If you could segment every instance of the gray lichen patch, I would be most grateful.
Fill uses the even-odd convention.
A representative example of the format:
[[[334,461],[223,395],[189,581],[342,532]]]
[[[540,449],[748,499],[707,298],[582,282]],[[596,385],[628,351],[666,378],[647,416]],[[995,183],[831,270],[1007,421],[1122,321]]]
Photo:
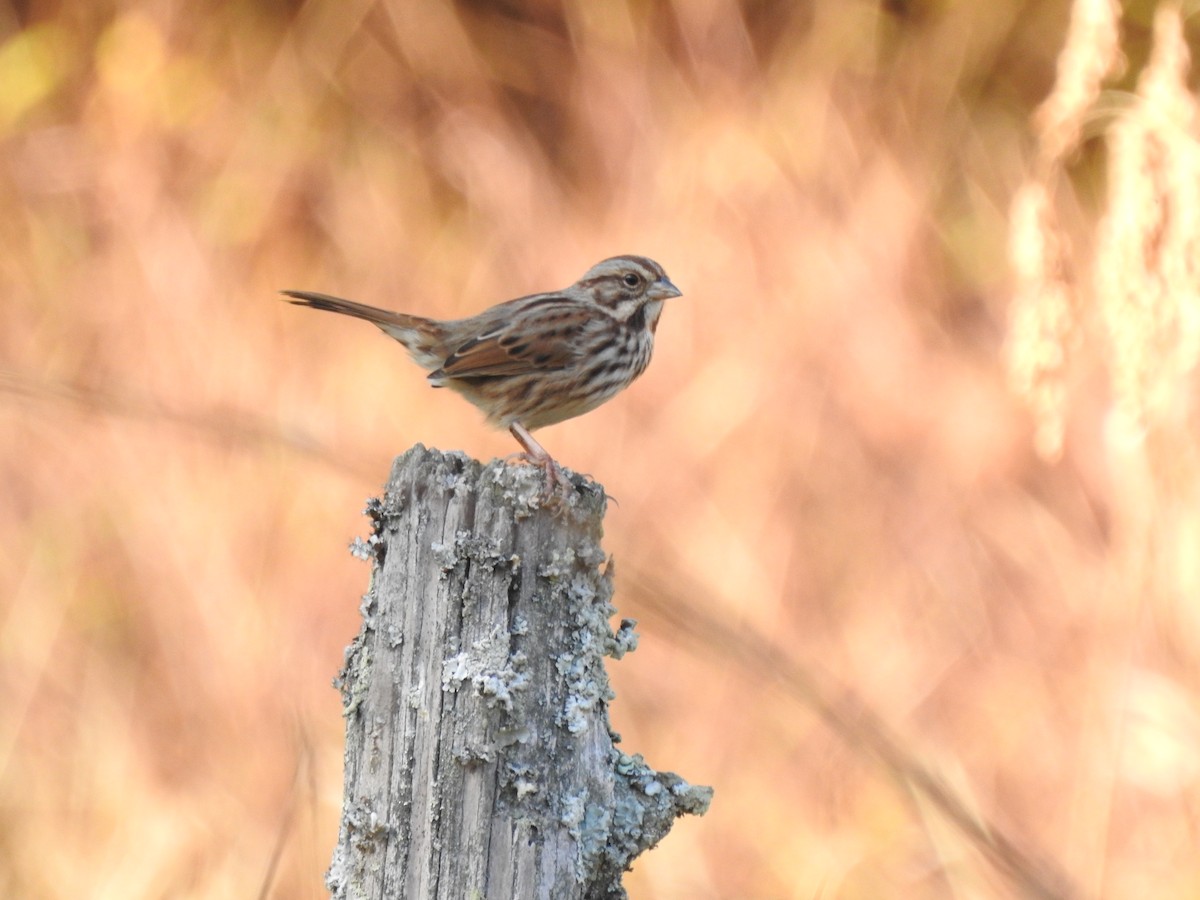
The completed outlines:
[[[384,492],[383,498],[370,498],[366,503],[363,513],[370,517],[375,528],[376,534],[381,534],[387,530],[389,523],[393,523],[398,519],[409,504],[409,498],[401,492],[389,490]]]
[[[561,568],[561,559],[539,569],[539,575],[551,579],[551,601],[572,626],[567,633],[568,641],[566,651],[555,656],[555,668],[567,689],[559,721],[571,735],[580,735],[593,725],[606,724],[606,704],[613,696],[601,656],[613,638],[608,622],[613,609],[606,601],[607,594],[601,573],[595,567],[588,567],[575,554],[570,571]],[[548,568],[552,574],[548,576],[543,573]]]
[[[637,624],[637,620],[624,618],[616,631],[612,633],[611,640],[605,650],[605,654],[619,661],[628,652],[633,652],[638,647],[639,635],[634,630]]]
[[[547,554],[547,561],[538,566],[536,572],[539,577],[555,582],[570,575],[574,570],[576,562],[576,555],[573,546],[551,551]]]
[[[513,511],[514,518],[522,520],[530,517],[543,507],[548,500],[543,472],[539,467],[500,460],[495,460],[485,466],[479,479],[479,489],[491,491],[494,502]]]
[[[561,722],[572,735],[580,735],[596,722],[598,714],[606,711],[606,705],[614,696],[602,666],[597,666],[591,657],[565,654],[556,659],[556,666],[569,688],[562,711]]]
[[[348,823],[360,842],[371,841],[375,840],[388,832],[388,827],[384,818],[379,811],[362,799],[350,805],[345,812]]]
[[[528,797],[537,793],[539,789],[537,782],[528,779],[518,778],[512,782],[518,802],[524,801]]]
[[[366,639],[366,632],[360,632],[345,651],[343,667],[334,681],[334,687],[340,691],[342,698],[342,715],[347,718],[353,716],[361,706],[369,689],[373,659],[369,644]]]
[[[501,566],[516,570],[521,560],[514,554],[501,552],[500,542],[494,536],[478,535],[466,530],[458,530],[455,535],[453,541],[435,541],[431,543],[430,548],[440,564],[443,575],[455,570],[459,566],[465,563],[476,564],[489,572]]]
[[[712,788],[692,785],[674,773],[655,771],[645,764],[640,755],[631,756],[614,751],[612,765],[617,777],[611,807],[589,812],[590,819],[604,827],[593,834],[583,832],[588,839],[581,842],[580,850],[589,870],[619,874],[628,868],[636,856],[653,847],[665,836],[676,818],[684,814],[702,815],[708,810],[713,794]]]
[[[380,542],[377,534],[372,534],[365,539],[359,536],[352,539],[349,549],[352,556],[361,561],[369,561],[374,554],[376,548]]]
[[[506,712],[513,712],[514,694],[528,688],[529,676],[525,670],[526,656],[520,652],[509,654],[508,634],[497,629],[486,638],[473,642],[471,646],[444,660],[442,667],[442,691],[456,691],[463,682],[469,682],[490,708],[500,707]]]

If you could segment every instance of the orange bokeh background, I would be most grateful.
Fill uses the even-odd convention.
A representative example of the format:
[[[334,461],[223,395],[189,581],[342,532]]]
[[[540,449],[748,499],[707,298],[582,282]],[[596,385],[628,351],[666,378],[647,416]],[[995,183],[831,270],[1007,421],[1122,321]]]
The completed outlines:
[[[538,435],[565,466],[594,475],[618,501],[605,520],[621,615],[642,619],[640,650],[610,667],[624,749],[717,791],[708,816],[683,820],[625,879],[635,899],[1007,896],[1012,888],[966,836],[798,695],[728,648],[683,640],[654,609],[699,610],[736,632],[762,634],[875,714],[977,814],[1097,896],[1196,896],[1200,725],[1200,630],[1190,572],[1162,572],[1113,545],[1128,498],[1114,502],[1102,378],[1081,376],[1062,460],[1045,463],[1033,453],[1031,421],[1005,384],[1008,207],[1032,163],[1030,115],[1051,87],[1068,20],[1068,4],[909,2],[479,2],[42,2],[0,3],[0,697],[0,895],[8,897],[320,897],[340,810],[342,718],[331,680],[357,627],[369,570],[346,551],[394,456],[416,442],[488,458],[518,449],[454,395],[432,391],[397,346],[368,326],[283,305],[278,289],[312,289],[426,315],[457,317],[513,296],[567,285],[599,258],[628,251],[657,258],[686,295],[666,308],[649,372],[614,403]],[[1103,176],[1093,140],[1076,161],[1069,220],[1085,246]],[[1135,3],[1127,16],[1131,61],[1147,38]],[[1187,543],[1194,521],[1162,537]]]

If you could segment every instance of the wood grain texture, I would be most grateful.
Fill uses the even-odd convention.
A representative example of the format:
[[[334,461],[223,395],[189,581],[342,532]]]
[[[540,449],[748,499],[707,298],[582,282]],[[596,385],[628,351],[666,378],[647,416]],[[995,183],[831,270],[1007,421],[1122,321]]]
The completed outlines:
[[[612,631],[612,580],[600,542],[605,501],[602,488],[571,475],[573,491],[562,509],[547,509],[540,504],[541,469],[493,462],[486,467],[460,454],[443,454],[418,445],[396,460],[383,498],[368,503],[375,534],[357,549],[372,559],[371,587],[362,604],[363,626],[348,651],[339,681],[346,720],[345,791],[341,833],[326,882],[334,898],[622,898],[621,875],[636,856],[662,838],[678,815],[706,811],[712,789],[691,786],[673,773],[659,773],[614,747],[606,709],[613,696],[602,658],[618,658],[637,644],[630,621]]]

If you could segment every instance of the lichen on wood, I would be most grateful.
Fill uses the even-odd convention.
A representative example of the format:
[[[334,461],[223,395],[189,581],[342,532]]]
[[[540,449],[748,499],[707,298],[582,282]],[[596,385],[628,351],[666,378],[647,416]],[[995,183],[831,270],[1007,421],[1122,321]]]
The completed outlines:
[[[606,500],[600,485],[569,474],[570,491],[554,503],[543,503],[543,472],[536,467],[476,462],[459,453],[444,454],[418,445],[396,460],[384,496],[367,504],[375,533],[354,550],[372,560],[371,586],[362,604],[363,626],[348,651],[339,682],[346,721],[345,791],[342,823],[327,882],[334,898],[622,898],[621,876],[637,855],[659,842],[679,815],[706,811],[712,792],[616,749],[607,716],[612,693],[603,657],[618,658],[637,644],[632,621],[612,629],[612,571],[600,544]]]

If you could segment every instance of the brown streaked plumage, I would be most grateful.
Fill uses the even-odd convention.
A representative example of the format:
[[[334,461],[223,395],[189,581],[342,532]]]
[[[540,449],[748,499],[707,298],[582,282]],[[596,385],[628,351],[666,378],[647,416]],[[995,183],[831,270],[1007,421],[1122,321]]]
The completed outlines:
[[[303,291],[283,291],[294,303],[365,319],[401,343],[436,387],[450,387],[483,411],[491,424],[509,429],[532,460],[544,466],[551,483],[559,480],[552,458],[529,432],[586,413],[615,396],[643,372],[651,359],[655,331],[664,301],[681,295],[658,263],[641,256],[627,255],[609,258],[593,266],[578,282],[561,291],[532,295],[501,303],[467,319],[438,320],[385,310],[323,294]]]

